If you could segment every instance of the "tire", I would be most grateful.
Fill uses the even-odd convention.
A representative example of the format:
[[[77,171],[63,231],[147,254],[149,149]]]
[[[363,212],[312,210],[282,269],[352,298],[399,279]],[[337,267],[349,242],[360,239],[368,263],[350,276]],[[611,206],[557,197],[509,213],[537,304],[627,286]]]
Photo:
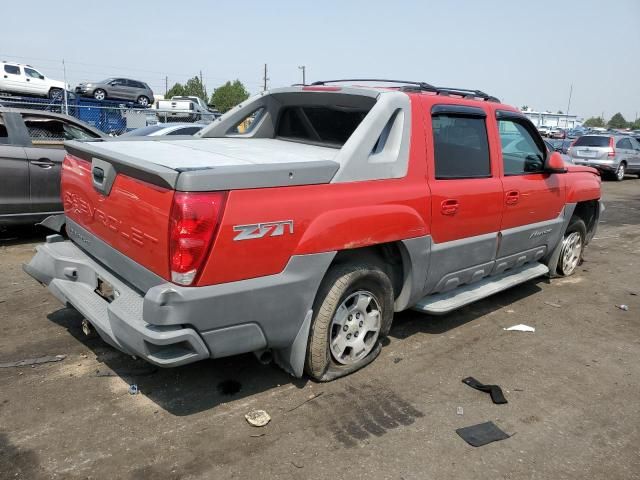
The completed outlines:
[[[327,273],[319,289],[314,306],[314,314],[310,329],[305,366],[306,373],[317,381],[329,381],[347,375],[360,369],[372,362],[381,351],[381,339],[387,336],[392,323],[394,299],[392,283],[388,275],[378,266],[367,262],[333,266]]]
[[[102,89],[96,89],[93,93],[93,98],[100,101],[105,100],[107,97],[106,91]]]
[[[49,99],[53,99],[58,96],[58,95],[63,93],[63,90],[59,88],[51,88],[48,93],[48,97]]]
[[[624,180],[624,176],[626,172],[626,164],[624,161],[619,164],[618,168],[614,174],[614,179],[617,181],[622,181]]]
[[[144,107],[148,107],[150,104],[150,100],[148,97],[144,96],[139,96],[137,99],[137,103],[142,106]]]
[[[574,274],[577,266],[581,264],[586,240],[587,232],[585,224],[583,220],[574,216],[571,220],[562,240],[562,244],[556,268],[557,275],[565,277]]]

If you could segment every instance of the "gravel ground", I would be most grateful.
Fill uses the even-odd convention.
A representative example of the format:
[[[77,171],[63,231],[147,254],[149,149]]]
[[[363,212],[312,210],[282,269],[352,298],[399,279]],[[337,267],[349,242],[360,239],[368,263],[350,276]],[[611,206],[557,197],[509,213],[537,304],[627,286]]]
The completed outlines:
[[[533,281],[438,319],[410,312],[397,315],[389,341],[379,358],[363,371],[327,384],[292,378],[273,365],[261,365],[250,355],[205,362],[162,371],[115,351],[100,340],[82,335],[79,314],[62,306],[20,269],[44,234],[34,230],[4,231],[0,243],[0,363],[48,355],[67,355],[62,361],[28,367],[0,368],[0,478],[127,479],[291,478],[412,479],[476,478],[543,479],[640,479],[640,217],[640,180],[628,178],[624,183],[603,183],[606,210],[594,242],[588,247],[583,265],[575,275],[567,279]],[[456,436],[455,429],[490,420],[513,437],[476,449]],[[509,404],[493,405],[488,395],[465,386],[460,379],[469,376],[502,386]],[[273,418],[265,428],[251,427],[243,417],[251,409],[265,409]],[[535,333],[506,332],[502,328],[520,323],[536,327]],[[142,393],[134,396],[127,392],[130,384],[137,383]],[[628,304],[628,312],[615,307]]]

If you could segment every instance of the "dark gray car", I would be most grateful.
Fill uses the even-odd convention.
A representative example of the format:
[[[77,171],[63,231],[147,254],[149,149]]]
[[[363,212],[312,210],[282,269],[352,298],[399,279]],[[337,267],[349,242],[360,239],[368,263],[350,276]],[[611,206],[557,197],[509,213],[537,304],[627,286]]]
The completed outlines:
[[[26,224],[39,222],[51,214],[59,213],[63,210],[60,195],[60,172],[65,153],[63,142],[67,140],[86,140],[106,137],[103,133],[88,125],[70,116],[28,109],[0,108],[0,225]]]
[[[136,80],[121,78],[109,78],[99,82],[80,83],[75,89],[75,92],[82,96],[92,97],[97,100],[113,99],[116,100],[126,100],[134,102],[146,107],[153,103],[154,95],[152,90],[146,83]]]

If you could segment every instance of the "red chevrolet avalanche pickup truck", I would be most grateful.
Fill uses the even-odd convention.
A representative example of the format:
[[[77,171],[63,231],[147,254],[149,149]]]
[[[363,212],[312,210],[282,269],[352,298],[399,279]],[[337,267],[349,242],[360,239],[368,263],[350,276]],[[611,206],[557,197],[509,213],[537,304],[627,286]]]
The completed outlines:
[[[558,153],[549,153],[535,127],[515,109],[480,91],[434,87],[426,83],[394,82],[390,87],[358,86],[367,82],[338,81],[270,90],[244,102],[192,137],[135,139],[130,141],[67,142],[61,184],[68,241],[61,235],[51,235],[24,269],[61,301],[76,308],[111,346],[160,366],[177,366],[203,359],[252,352],[264,359],[272,358],[292,374],[326,381],[352,372],[376,359],[395,312],[411,309],[434,315],[443,314],[535,277],[572,275],[596,229],[600,211],[600,176],[591,168],[564,164]]]

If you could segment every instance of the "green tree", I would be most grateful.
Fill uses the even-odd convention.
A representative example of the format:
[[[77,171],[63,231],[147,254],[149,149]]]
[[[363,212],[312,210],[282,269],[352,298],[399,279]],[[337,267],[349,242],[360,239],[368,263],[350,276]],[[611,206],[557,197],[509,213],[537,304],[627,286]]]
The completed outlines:
[[[563,113],[563,111],[562,110],[558,110],[557,113],[558,114],[562,115]]]
[[[584,126],[589,127],[604,127],[605,125],[604,119],[601,117],[591,117],[584,122]]]
[[[615,128],[619,129],[626,128],[628,127],[628,123],[620,112],[618,112],[609,120],[608,125],[609,128]]]
[[[203,84],[198,76],[194,76],[194,77],[188,80],[184,87],[185,95],[190,96],[196,96],[202,99],[206,104],[208,96],[205,85]]]
[[[529,109],[528,105],[524,105],[520,107],[520,110],[523,111],[528,111]]]
[[[243,84],[238,80],[232,81],[234,82],[228,81],[223,85],[215,89],[211,97],[211,102],[219,111],[224,113],[245,100],[249,97],[249,93]]]
[[[171,98],[175,96],[196,96],[202,99],[206,103],[208,96],[205,85],[200,80],[199,76],[195,76],[188,80],[184,86],[180,83],[175,83],[168,91],[165,96],[165,98]]]
[[[640,130],[640,119],[635,120],[631,125],[630,123],[630,128],[633,130]]]
[[[175,96],[184,96],[185,94],[184,86],[183,85],[179,83],[175,83],[167,92],[165,95],[165,98],[169,99]]]

